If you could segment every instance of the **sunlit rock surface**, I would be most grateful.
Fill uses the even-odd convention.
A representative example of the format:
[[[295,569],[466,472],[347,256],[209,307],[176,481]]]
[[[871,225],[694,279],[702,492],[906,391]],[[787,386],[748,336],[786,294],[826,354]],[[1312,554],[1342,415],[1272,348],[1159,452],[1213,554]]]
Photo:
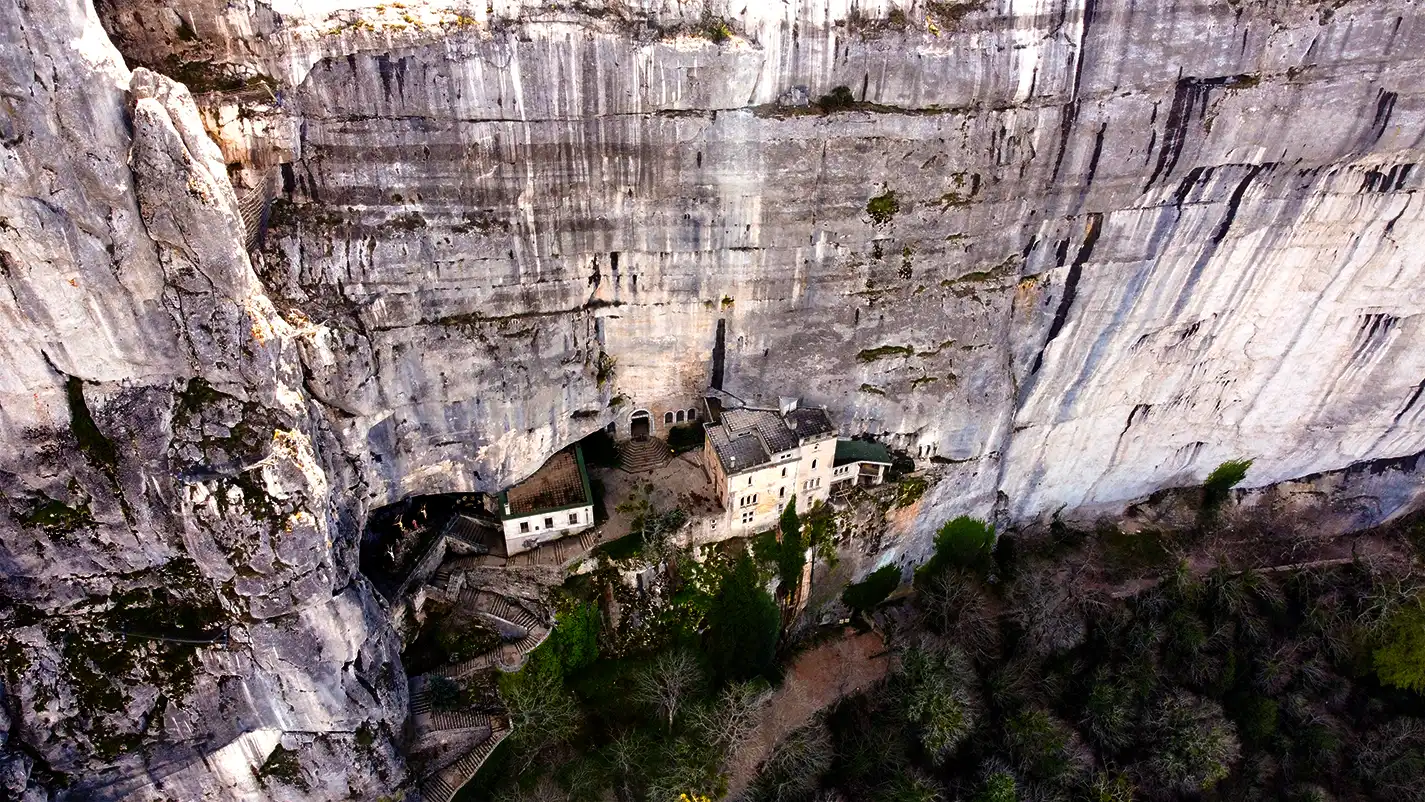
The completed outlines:
[[[1252,457],[1251,487],[1315,476],[1248,499],[1309,499],[1317,486],[1360,502],[1329,519],[1341,529],[1376,523],[1418,502],[1415,454],[1425,451],[1421,311],[1425,306],[1425,9],[1410,0],[1184,2],[750,3],[588,3],[106,2],[6,2],[0,15],[0,311],[6,325],[0,381],[0,491],[10,516],[0,526],[6,664],[27,667],[4,686],[19,792],[74,783],[71,798],[374,798],[403,782],[392,740],[404,717],[405,687],[393,635],[354,561],[365,510],[412,493],[498,488],[526,475],[561,445],[611,422],[623,436],[631,414],[692,407],[722,361],[723,389],[754,404],[793,395],[930,463],[940,477],[884,543],[901,556],[922,551],[941,520],[964,511],[1014,522],[1112,511],[1163,486],[1195,484],[1225,458]],[[157,646],[119,638],[149,604],[188,611],[165,631],[226,635],[222,643]],[[275,195],[259,249],[247,255],[251,212]],[[280,742],[297,766],[254,775]],[[143,675],[156,650],[181,669]],[[136,66],[154,67],[189,83],[190,93]]]

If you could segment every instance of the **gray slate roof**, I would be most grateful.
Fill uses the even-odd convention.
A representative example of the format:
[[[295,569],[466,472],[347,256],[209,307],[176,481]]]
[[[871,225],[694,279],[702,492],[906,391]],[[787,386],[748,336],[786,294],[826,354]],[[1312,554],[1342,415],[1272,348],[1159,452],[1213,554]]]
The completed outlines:
[[[725,471],[729,473],[737,473],[771,462],[773,455],[793,450],[803,441],[834,433],[834,429],[824,409],[797,409],[784,416],[775,410],[746,408],[723,410],[721,425],[710,424],[706,428],[715,451]]]
[[[708,425],[707,430],[711,442],[718,457],[726,472],[735,473],[770,462],[770,456],[759,439],[753,433],[747,433],[737,436],[730,435],[726,426]]]
[[[788,413],[786,417],[788,426],[803,440],[824,435],[834,434],[835,429],[826,411],[818,408],[799,408]]]

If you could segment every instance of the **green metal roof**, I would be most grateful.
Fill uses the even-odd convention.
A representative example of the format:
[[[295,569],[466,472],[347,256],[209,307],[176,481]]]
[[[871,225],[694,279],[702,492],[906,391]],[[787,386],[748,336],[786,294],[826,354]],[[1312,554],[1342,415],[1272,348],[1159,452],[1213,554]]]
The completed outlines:
[[[872,462],[890,465],[892,460],[889,450],[882,444],[865,440],[837,440],[834,461],[834,467],[855,462]]]

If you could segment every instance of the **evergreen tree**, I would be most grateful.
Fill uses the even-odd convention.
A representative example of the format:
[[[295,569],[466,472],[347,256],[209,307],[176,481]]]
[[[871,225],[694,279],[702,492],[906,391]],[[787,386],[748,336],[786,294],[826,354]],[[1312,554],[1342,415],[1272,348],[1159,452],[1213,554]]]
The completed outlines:
[[[771,670],[780,631],[781,616],[777,604],[758,581],[757,571],[750,557],[744,554],[736,561],[711,603],[707,614],[709,659],[721,680],[746,680]]]

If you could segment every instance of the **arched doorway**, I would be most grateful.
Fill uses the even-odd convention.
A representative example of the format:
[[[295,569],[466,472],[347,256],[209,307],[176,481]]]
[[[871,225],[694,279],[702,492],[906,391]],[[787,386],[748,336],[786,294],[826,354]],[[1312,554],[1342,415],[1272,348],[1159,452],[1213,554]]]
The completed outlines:
[[[638,410],[632,413],[630,420],[630,434],[631,438],[637,440],[645,439],[650,435],[651,426],[650,413],[646,410]]]

